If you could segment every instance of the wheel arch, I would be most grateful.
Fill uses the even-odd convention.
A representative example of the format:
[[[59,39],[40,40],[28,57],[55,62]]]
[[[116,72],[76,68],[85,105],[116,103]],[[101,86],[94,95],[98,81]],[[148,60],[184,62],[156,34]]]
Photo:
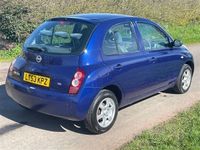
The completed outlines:
[[[107,86],[102,89],[106,89],[112,91],[115,95],[117,99],[119,107],[122,101],[123,93],[122,95],[122,90],[116,85],[109,85]]]
[[[191,60],[185,62],[185,64],[189,65],[191,67],[192,71],[193,74],[194,72],[194,65],[193,61],[189,61]]]

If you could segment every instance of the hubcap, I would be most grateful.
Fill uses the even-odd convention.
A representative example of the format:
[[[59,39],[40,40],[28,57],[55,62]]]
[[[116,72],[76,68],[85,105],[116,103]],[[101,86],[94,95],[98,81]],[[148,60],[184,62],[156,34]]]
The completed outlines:
[[[182,77],[182,83],[181,81],[182,85],[182,87],[185,91],[186,90],[189,88],[191,81],[191,76],[192,78],[191,71],[188,69],[186,69],[183,74]]]
[[[106,98],[102,100],[99,105],[97,109],[97,111],[96,115],[97,121],[100,127],[101,126],[103,128],[105,128],[109,126],[112,122],[114,118],[116,109],[115,103],[114,103],[113,99],[109,98]]]

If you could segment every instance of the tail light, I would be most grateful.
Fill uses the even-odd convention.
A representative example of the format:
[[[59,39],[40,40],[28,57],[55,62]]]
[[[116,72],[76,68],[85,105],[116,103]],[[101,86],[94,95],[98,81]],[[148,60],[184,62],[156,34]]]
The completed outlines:
[[[14,70],[14,66],[13,66],[16,61],[16,59],[12,61],[8,70],[8,75],[11,76],[13,75]]]
[[[9,72],[12,72],[13,70],[13,65],[16,61],[16,59],[14,59],[11,63],[9,68]]]
[[[69,90],[69,94],[77,94],[82,84],[85,77],[85,74],[83,70],[79,68],[80,69],[77,69],[76,73],[75,73],[70,85]]]
[[[11,62],[9,69],[9,72],[12,72],[13,70],[13,66]]]

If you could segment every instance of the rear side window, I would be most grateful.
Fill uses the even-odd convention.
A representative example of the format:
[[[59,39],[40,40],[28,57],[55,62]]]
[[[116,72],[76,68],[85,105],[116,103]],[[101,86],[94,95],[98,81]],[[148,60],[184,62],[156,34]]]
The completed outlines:
[[[145,50],[149,51],[158,50],[169,48],[169,40],[167,36],[161,31],[156,27],[150,24],[142,23],[138,23],[138,28],[141,34]]]
[[[71,20],[58,20],[54,21],[48,21],[43,24],[34,31],[26,41],[24,45],[24,46],[27,50],[31,49],[32,50],[36,50],[41,49],[47,53],[66,54],[78,54],[82,51],[86,44],[94,28],[94,25],[92,24],[79,21]]]
[[[131,24],[129,23],[123,23],[114,26],[110,28],[107,32],[103,42],[103,53],[106,55],[124,54],[129,53],[133,53],[138,51],[138,46],[136,40],[136,36],[134,32],[132,31]]]

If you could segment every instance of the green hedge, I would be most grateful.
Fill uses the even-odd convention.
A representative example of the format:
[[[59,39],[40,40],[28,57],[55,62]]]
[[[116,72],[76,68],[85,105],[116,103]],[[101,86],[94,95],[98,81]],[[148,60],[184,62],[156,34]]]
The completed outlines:
[[[29,21],[32,19],[28,16],[31,16],[31,13],[30,8],[29,8],[25,6],[21,3],[17,4],[11,3],[13,2],[9,2],[5,4],[1,11],[0,16],[0,31],[4,34],[6,39],[10,41],[19,42],[23,41],[25,37],[27,37],[29,33],[33,30],[34,26],[34,22]]]
[[[103,0],[99,1],[95,0],[50,0],[45,1],[37,0],[0,0],[0,31],[4,34],[6,39],[15,42],[22,42],[36,26],[45,20],[52,17],[57,16],[64,16],[70,14],[77,13],[100,12],[119,13],[139,16],[146,17],[165,24],[171,24],[180,25],[184,26],[195,22],[199,22],[200,18],[200,0],[162,0],[139,0],[141,1],[133,0]]]

